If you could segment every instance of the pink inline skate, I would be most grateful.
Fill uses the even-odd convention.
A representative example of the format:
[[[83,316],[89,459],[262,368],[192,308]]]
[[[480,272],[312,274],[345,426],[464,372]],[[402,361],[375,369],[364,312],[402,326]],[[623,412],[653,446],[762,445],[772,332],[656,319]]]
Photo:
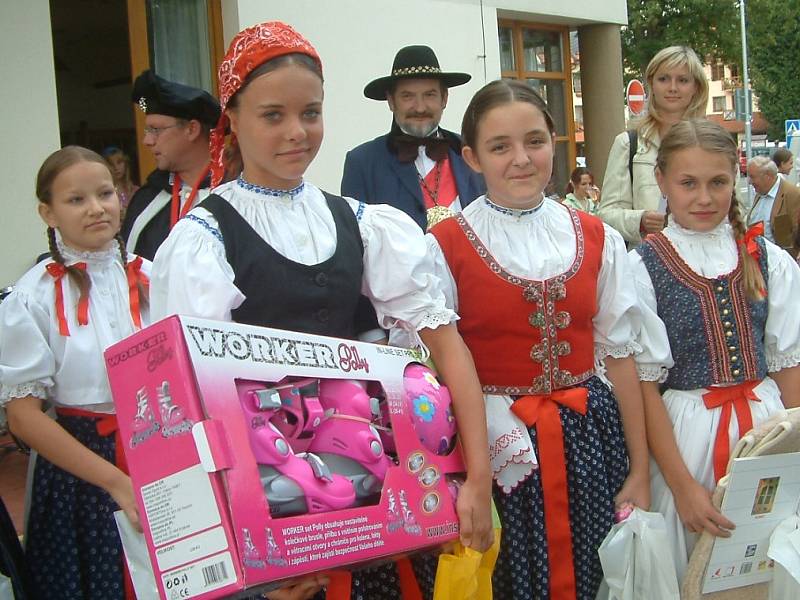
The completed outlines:
[[[262,486],[265,492],[271,514],[275,517],[339,510],[353,505],[355,498],[354,488],[347,478],[332,473],[325,463],[317,456],[311,453],[295,454],[289,442],[271,420],[282,407],[280,392],[274,388],[266,387],[264,383],[253,381],[237,380],[238,394],[248,426],[251,448],[258,463]]]
[[[379,401],[368,394],[365,382],[350,380],[322,379],[319,385],[319,401],[325,412],[325,419],[315,431],[309,450],[321,457],[333,472],[346,476],[352,481],[359,505],[375,501],[380,493],[387,470],[392,463],[385,453],[381,437],[373,424],[380,416]]]
[[[283,556],[279,547],[275,541],[274,537],[270,528],[266,527],[267,547],[267,562],[269,565],[283,567],[288,566],[288,561]]]
[[[408,534],[413,535],[421,535],[421,528],[417,523],[413,513],[410,509],[407,502],[405,491],[401,489],[399,492],[400,506],[402,513],[403,523],[403,527]]]
[[[392,533],[402,528],[404,523],[403,515],[396,500],[393,490],[390,488],[387,489],[388,507],[388,511],[386,525],[388,533]]]
[[[193,425],[192,421],[186,418],[182,407],[173,404],[169,389],[169,382],[164,379],[158,391],[159,403],[162,426],[162,435],[166,438],[172,437],[190,431]]]
[[[316,429],[323,422],[324,412],[319,400],[319,379],[304,379],[277,385],[272,388],[278,392],[281,401],[282,409],[271,418],[271,422],[283,433],[296,453],[307,451]]]
[[[254,544],[250,532],[246,527],[242,529],[244,541],[243,564],[246,566],[256,568],[265,568],[266,564]]]
[[[159,431],[160,425],[155,419],[149,404],[149,399],[146,388],[143,387],[136,392],[137,410],[132,426],[133,432],[130,441],[130,448],[134,448],[148,439],[155,433]]]

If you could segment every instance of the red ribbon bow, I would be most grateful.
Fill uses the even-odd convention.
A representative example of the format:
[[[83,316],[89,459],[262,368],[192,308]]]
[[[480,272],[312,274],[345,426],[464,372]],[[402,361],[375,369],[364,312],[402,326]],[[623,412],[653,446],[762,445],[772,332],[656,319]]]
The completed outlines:
[[[54,262],[46,265],[46,270],[54,279],[56,312],[59,325],[59,333],[63,336],[68,336],[70,335],[64,307],[63,286],[62,280],[67,273],[67,267],[63,264]],[[78,305],[78,321],[79,325],[84,326],[88,324],[88,296],[82,293]],[[85,271],[86,267],[86,262],[79,262],[71,266]]]
[[[140,306],[141,302],[141,293],[149,288],[149,279],[145,274],[141,272],[142,258],[138,256],[126,264],[125,268],[128,282],[130,312],[134,323],[137,329],[142,329],[141,310]],[[139,285],[141,283],[141,290]]]
[[[569,515],[569,503],[565,452],[559,406],[563,405],[582,415],[587,412],[588,392],[583,386],[564,390],[558,390],[546,395],[522,396],[511,405],[511,411],[528,426],[537,425],[538,445],[541,460],[540,467],[544,501],[544,511],[550,573],[550,599],[555,600],[574,599],[577,594],[574,571],[572,537]]]
[[[726,387],[716,387],[712,388],[702,396],[707,409],[722,407],[721,413],[714,445],[713,456],[714,472],[716,482],[725,475],[730,454],[729,428],[732,408],[735,409],[740,438],[753,428],[753,424],[749,401],[761,401],[752,390],[760,383],[756,381],[747,381],[737,385]]]
[[[760,256],[760,250],[758,245],[755,240],[756,237],[764,235],[764,222],[759,222],[748,228],[748,229],[743,237],[738,243],[741,247],[744,247],[747,253],[757,261]]]

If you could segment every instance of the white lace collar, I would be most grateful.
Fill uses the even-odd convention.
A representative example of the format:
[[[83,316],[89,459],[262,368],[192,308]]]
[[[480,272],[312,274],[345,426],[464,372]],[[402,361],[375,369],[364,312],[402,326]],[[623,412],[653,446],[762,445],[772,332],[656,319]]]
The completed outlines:
[[[689,238],[696,239],[705,237],[710,238],[717,238],[731,235],[732,227],[730,224],[727,215],[714,229],[707,231],[698,231],[685,228],[675,221],[673,215],[668,215],[667,233],[671,234],[670,237],[683,238]]]
[[[121,257],[118,243],[116,239],[110,241],[106,249],[95,251],[81,251],[66,245],[57,234],[56,244],[59,252],[67,265],[79,262],[84,262],[88,264],[105,264],[115,260],[121,260]]]

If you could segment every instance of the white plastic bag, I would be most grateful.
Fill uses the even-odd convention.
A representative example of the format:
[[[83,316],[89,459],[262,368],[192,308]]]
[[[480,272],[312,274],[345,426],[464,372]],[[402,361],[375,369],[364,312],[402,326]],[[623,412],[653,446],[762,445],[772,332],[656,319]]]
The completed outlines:
[[[794,515],[781,521],[771,536],[767,556],[775,561],[773,578],[769,590],[769,600],[797,600],[800,596],[800,517]]]
[[[133,585],[137,600],[160,600],[154,573],[151,565],[144,535],[134,529],[124,512],[120,510],[114,513],[115,519],[120,536],[126,561]]]
[[[679,600],[679,586],[664,519],[661,514],[648,512],[635,508],[627,519],[613,526],[598,550],[608,590],[608,600]]]
[[[0,600],[14,600],[14,594],[11,579],[0,573]]]

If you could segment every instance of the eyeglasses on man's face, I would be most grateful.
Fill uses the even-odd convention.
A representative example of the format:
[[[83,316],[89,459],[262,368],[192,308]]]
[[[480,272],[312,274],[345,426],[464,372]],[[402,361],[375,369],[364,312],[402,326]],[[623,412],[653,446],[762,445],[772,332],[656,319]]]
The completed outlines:
[[[176,124],[160,127],[144,126],[143,131],[144,135],[151,135],[158,139],[162,132],[168,129],[182,126],[181,122]]]

